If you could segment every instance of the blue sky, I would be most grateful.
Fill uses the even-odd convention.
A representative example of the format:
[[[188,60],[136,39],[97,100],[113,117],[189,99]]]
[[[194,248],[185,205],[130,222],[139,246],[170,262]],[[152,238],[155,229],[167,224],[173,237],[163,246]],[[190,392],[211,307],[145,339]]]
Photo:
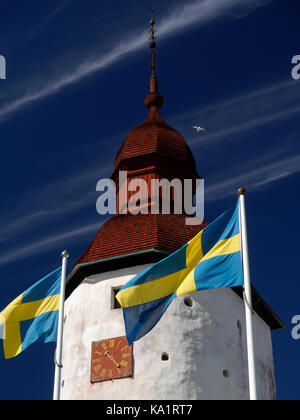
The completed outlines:
[[[161,112],[167,122],[182,133],[194,153],[199,173],[205,178],[206,192],[205,215],[210,222],[236,200],[236,189],[242,185],[247,189],[247,207],[251,271],[253,284],[264,298],[287,325],[286,330],[273,333],[273,339],[278,399],[299,399],[300,368],[298,361],[300,342],[291,338],[291,318],[300,312],[300,288],[298,264],[300,153],[299,137],[300,82],[291,78],[292,56],[300,54],[298,26],[300,10],[298,0],[198,0],[190,1],[168,0],[161,1],[55,0],[47,1],[29,0],[25,3],[13,0],[0,0],[0,52],[7,60],[7,80],[0,80],[1,190],[0,249],[1,309],[31,285],[60,264],[60,252],[66,248],[70,252],[69,269],[86,248],[104,220],[96,212],[96,184],[98,179],[111,176],[114,157],[128,132],[143,121],[147,112],[142,102],[148,91],[149,77],[148,23],[151,5],[156,9],[158,44],[158,75],[160,91],[166,100]],[[15,359],[0,362],[1,378],[0,399],[51,399],[54,373],[53,360],[54,344],[33,346]],[[199,134],[191,127],[197,123],[208,130]]]

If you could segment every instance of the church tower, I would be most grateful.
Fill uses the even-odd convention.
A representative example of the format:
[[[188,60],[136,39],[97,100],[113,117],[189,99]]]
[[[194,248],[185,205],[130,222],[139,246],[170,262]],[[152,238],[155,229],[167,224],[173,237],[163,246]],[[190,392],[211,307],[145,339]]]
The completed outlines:
[[[61,389],[61,399],[92,400],[135,399],[140,400],[181,399],[200,399],[204,400],[223,399],[249,399],[244,306],[241,288],[203,291],[175,299],[155,328],[143,338],[129,347],[126,340],[122,312],[115,298],[117,291],[134,276],[143,270],[181,247],[207,225],[205,221],[200,225],[186,225],[186,215],[175,213],[176,187],[172,190],[170,214],[162,214],[160,207],[163,198],[159,189],[156,196],[151,193],[151,181],[165,179],[170,180],[199,179],[193,154],[181,134],[165,122],[159,113],[164,100],[158,89],[155,60],[154,18],[151,22],[151,67],[150,88],[144,102],[149,111],[145,121],[129,133],[116,156],[112,178],[117,186],[117,214],[105,222],[91,243],[72,269],[67,280],[67,298],[65,308],[63,363]],[[253,288],[254,324],[259,399],[275,399],[275,385],[271,330],[283,328],[283,324]],[[130,182],[149,187],[140,190],[141,197],[137,214],[127,211],[133,193],[127,191]],[[127,180],[119,182],[119,171],[127,171]],[[159,211],[150,213],[154,201]]]

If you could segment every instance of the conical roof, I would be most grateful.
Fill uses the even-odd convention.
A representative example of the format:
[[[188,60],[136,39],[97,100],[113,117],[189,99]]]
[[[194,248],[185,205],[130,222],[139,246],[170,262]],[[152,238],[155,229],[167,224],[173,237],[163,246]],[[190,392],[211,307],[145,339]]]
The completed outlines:
[[[129,133],[116,156],[114,173],[112,177],[117,182],[117,196],[121,195],[118,176],[120,170],[126,170],[129,179],[146,179],[148,184],[154,179],[166,178],[170,180],[177,178],[184,179],[199,179],[196,169],[195,161],[191,151],[182,135],[163,120],[160,114],[159,110],[163,103],[163,97],[158,93],[156,76],[152,74],[150,80],[150,91],[144,102],[150,110],[144,122],[135,128]],[[99,260],[152,249],[161,250],[168,252],[173,252],[185,244],[207,225],[206,221],[202,225],[186,226],[186,214],[152,214],[148,214],[118,214],[104,223],[89,246],[80,258],[77,263],[88,263]],[[147,191],[151,191],[150,184]]]
[[[190,149],[182,135],[163,120],[158,109],[163,105],[163,98],[157,91],[157,81],[156,76],[152,73],[150,81],[150,91],[145,100],[145,104],[149,109],[148,115],[144,122],[129,132],[118,153],[115,160],[115,170],[118,169],[122,161],[135,158],[144,157],[148,155],[160,155],[175,160],[173,165],[176,165],[176,160],[185,165],[196,174],[196,167],[194,158]]]

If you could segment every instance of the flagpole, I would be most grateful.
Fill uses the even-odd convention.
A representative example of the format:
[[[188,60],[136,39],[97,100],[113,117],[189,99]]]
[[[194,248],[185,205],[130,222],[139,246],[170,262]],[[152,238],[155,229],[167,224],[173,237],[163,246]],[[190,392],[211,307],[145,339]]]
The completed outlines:
[[[245,199],[246,190],[243,188],[238,189],[239,203],[239,218],[240,222],[241,244],[241,249],[243,266],[244,282],[244,302],[245,306],[246,328],[247,344],[248,366],[249,386],[250,400],[257,400],[257,389],[256,374],[255,361],[254,346],[253,323],[253,315],[252,302],[251,285],[249,264],[247,232],[246,220]]]
[[[63,251],[61,255],[62,257],[62,269],[61,280],[60,299],[60,303],[58,323],[57,344],[55,355],[55,372],[54,387],[53,400],[60,400],[60,385],[61,381],[62,359],[63,335],[64,310],[65,296],[66,274],[68,254],[67,251]]]

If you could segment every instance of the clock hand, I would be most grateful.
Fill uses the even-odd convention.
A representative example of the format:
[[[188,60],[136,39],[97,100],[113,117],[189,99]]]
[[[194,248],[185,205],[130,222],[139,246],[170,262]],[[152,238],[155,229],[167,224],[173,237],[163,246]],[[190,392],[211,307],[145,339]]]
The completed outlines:
[[[120,366],[120,364],[116,362],[114,358],[110,355],[108,351],[104,352],[104,355],[108,357],[117,367],[118,369]]]

